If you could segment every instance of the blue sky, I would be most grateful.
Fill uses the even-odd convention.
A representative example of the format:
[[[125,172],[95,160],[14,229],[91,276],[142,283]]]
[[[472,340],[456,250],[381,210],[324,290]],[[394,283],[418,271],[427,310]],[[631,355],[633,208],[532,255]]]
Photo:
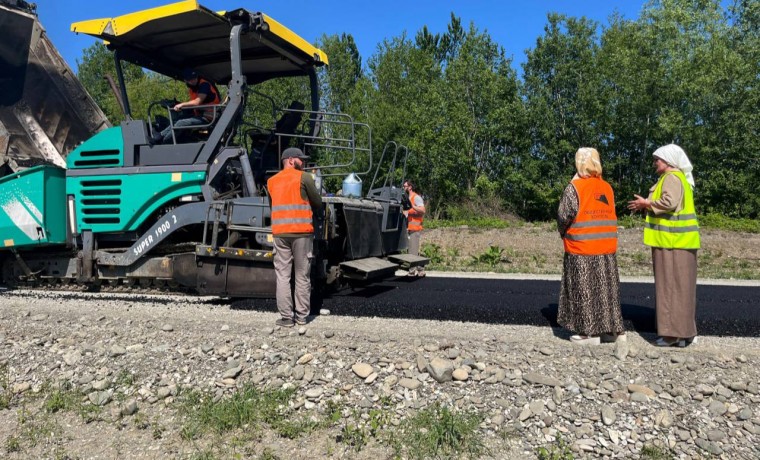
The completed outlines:
[[[243,7],[253,11],[262,11],[282,23],[313,44],[322,34],[350,33],[355,38],[364,63],[373,54],[383,39],[399,36],[405,31],[412,38],[425,24],[434,33],[445,32],[452,11],[461,18],[466,27],[472,21],[480,31],[485,31],[513,57],[513,66],[521,73],[520,64],[525,60],[525,50],[534,47],[537,39],[542,34],[548,12],[557,12],[576,17],[585,16],[606,26],[609,15],[616,11],[629,19],[637,19],[645,0],[429,0],[383,1],[347,0],[207,0],[200,3],[213,10],[227,10]],[[72,68],[76,71],[76,61],[81,58],[82,50],[94,44],[95,38],[70,32],[70,24],[76,21],[116,16],[173,2],[166,0],[96,1],[88,0],[36,0],[39,18],[52,41]]]

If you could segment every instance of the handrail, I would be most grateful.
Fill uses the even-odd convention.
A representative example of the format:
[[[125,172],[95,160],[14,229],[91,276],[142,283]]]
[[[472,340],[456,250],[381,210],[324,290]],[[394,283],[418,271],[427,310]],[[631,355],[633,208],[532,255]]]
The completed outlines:
[[[174,134],[174,130],[197,129],[206,128],[212,126],[216,123],[217,117],[219,110],[224,108],[225,104],[219,103],[221,104],[210,104],[181,108],[179,112],[183,112],[187,110],[193,110],[209,108],[213,108],[213,117],[208,123],[189,126],[183,126],[175,127],[172,115],[173,108],[171,107],[165,106],[168,115],[169,125],[172,129],[172,135],[173,143],[176,144],[176,137]],[[163,105],[164,101],[152,102],[148,109],[148,121],[149,131],[151,138],[154,134],[152,113],[153,107]]]
[[[342,113],[299,109],[283,108],[278,112],[287,113],[295,113],[302,114],[302,118],[306,121],[318,118],[322,127],[318,136],[302,133],[280,133],[273,130],[273,135],[278,141],[278,147],[284,139],[295,139],[300,140],[306,154],[309,154],[309,150],[324,149],[329,154],[337,154],[341,152],[350,152],[350,157],[347,161],[324,165],[309,166],[309,170],[320,170],[323,177],[336,176],[343,176],[345,172],[324,173],[325,170],[347,168],[357,162],[357,153],[366,154],[368,158],[368,168],[355,174],[364,175],[371,173],[373,167],[372,142],[372,132],[369,124],[356,122],[350,115]],[[347,128],[348,132],[346,136],[338,136],[332,137],[332,133],[341,128]],[[357,139],[360,133],[366,133],[366,145],[359,145]],[[278,170],[271,170],[266,173],[276,172]]]

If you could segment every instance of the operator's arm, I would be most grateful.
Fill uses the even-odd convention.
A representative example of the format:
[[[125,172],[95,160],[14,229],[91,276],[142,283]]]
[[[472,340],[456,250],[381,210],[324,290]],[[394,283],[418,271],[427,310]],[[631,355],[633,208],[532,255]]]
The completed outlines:
[[[205,98],[207,96],[203,94],[199,94],[196,98],[189,101],[184,102],[176,104],[173,109],[176,111],[180,111],[183,108],[187,107],[191,107],[201,105],[201,100],[202,102]]]
[[[191,107],[200,105],[204,103],[211,92],[210,84],[206,82],[201,84],[198,90],[197,97],[191,100],[185,102],[179,103],[174,106],[174,111],[179,111],[183,108],[187,107]]]
[[[313,176],[309,173],[303,172],[301,178],[301,197],[308,200],[313,210],[319,210],[322,206],[322,199],[316,187]]]
[[[579,207],[579,201],[577,192],[575,188],[572,184],[568,184],[563,193],[560,202],[557,215],[557,227],[560,237],[564,237],[567,231],[574,221],[578,213]]]
[[[423,199],[418,194],[412,204],[412,209],[408,212],[413,215],[421,216],[425,214],[425,208]]]

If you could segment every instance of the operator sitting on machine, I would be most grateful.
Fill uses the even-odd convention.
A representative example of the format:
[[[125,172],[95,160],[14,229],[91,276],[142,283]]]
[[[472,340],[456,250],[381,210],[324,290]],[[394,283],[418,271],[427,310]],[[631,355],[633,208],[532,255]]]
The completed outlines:
[[[159,133],[155,134],[153,139],[154,143],[171,143],[172,139],[172,132],[173,128],[180,128],[193,126],[206,125],[210,124],[214,118],[214,107],[207,107],[190,111],[181,112],[185,107],[192,107],[202,105],[217,105],[221,102],[219,92],[215,86],[207,80],[198,76],[197,72],[191,69],[185,69],[183,72],[183,78],[188,88],[189,96],[189,101],[178,103],[171,109],[181,113],[177,121]],[[178,129],[175,135],[178,142],[182,139],[186,138],[189,130],[185,129]]]

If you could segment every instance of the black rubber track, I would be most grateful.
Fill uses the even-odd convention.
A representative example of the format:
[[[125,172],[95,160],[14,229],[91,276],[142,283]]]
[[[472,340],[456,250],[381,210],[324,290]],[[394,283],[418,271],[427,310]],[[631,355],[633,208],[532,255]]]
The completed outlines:
[[[423,278],[399,278],[360,289],[346,289],[322,299],[321,306],[341,315],[481,322],[481,323],[550,326],[556,326],[559,281],[445,278],[429,277]],[[760,287],[698,285],[697,327],[700,335],[735,336],[760,336]],[[621,303],[627,329],[643,333],[656,333],[654,310],[654,285],[650,283],[621,283]],[[276,311],[275,300],[230,300],[231,308]],[[312,304],[312,312],[316,313],[320,305],[315,298]]]

